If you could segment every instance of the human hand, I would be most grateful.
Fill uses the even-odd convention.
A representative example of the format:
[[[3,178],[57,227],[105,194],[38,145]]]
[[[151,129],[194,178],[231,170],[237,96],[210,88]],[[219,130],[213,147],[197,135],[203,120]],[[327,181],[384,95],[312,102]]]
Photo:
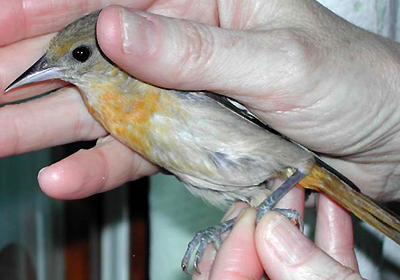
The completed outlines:
[[[273,212],[269,212],[260,220],[259,224],[255,226],[256,211],[249,207],[241,214],[232,231],[226,239],[217,253],[209,246],[200,265],[201,274],[194,273],[192,280],[202,280],[223,279],[227,280],[260,279],[263,274],[267,274],[270,280],[303,279],[307,280],[328,279],[362,279],[358,272],[358,267],[353,247],[353,235],[351,218],[349,214],[339,206],[321,194],[319,198],[315,237],[315,244],[302,234],[293,223],[280,214]],[[303,190],[295,189],[284,198],[286,206],[291,205],[296,207],[298,211],[304,208],[299,201],[298,196]],[[242,209],[246,207],[244,203],[236,204],[230,215],[237,215]]]
[[[399,199],[399,192],[395,183],[398,176],[399,153],[394,142],[398,135],[397,86],[395,57],[398,52],[397,44],[356,28],[328,12],[312,1],[270,1],[257,5],[258,1],[235,3],[243,6],[230,6],[229,2],[220,2],[218,8],[215,1],[202,1],[201,5],[193,5],[192,1],[150,1],[118,1],[117,3],[169,16],[184,18],[211,25],[248,30],[226,32],[207,26],[170,20],[169,41],[159,35],[164,30],[158,25],[157,46],[150,54],[122,53],[116,7],[102,13],[99,25],[99,41],[107,55],[138,77],[158,85],[186,89],[209,89],[239,99],[263,119],[289,136],[315,150],[341,158],[340,162],[330,161],[359,185],[365,186],[363,190],[374,197]],[[47,97],[21,105],[0,109],[0,122],[3,129],[0,140],[2,157],[79,140],[89,140],[105,137],[106,133],[87,112],[75,88],[67,88]],[[101,141],[94,149],[79,152],[71,157],[46,169],[39,177],[40,185],[47,194],[61,198],[78,198],[109,189],[129,180],[157,171],[153,167],[109,136],[108,141]],[[60,0],[50,7],[45,1],[37,1],[24,5],[8,4],[2,21],[0,84],[3,88],[39,57],[51,35],[43,35],[57,30],[82,14],[102,7],[90,0],[82,1],[80,7],[68,7],[65,1]],[[60,82],[51,82],[16,90],[10,95],[0,96],[1,103],[35,95],[60,86]],[[174,42],[175,36],[188,43],[182,52]],[[43,25],[44,17],[55,24]],[[374,68],[368,67],[370,61],[375,61]],[[331,75],[327,78],[325,69],[330,69]],[[349,136],[349,129],[358,133]],[[133,63],[126,66],[126,60]],[[346,126],[351,120],[352,126]]]
[[[98,139],[96,146],[88,150],[83,150],[43,170],[38,177],[40,185],[44,192],[53,197],[65,199],[75,199],[111,189],[128,181],[156,172],[157,168],[141,158],[138,154],[127,148],[112,137],[93,119],[86,109],[78,92],[75,87],[67,87],[44,97],[18,105],[11,105],[0,109],[0,157],[4,157],[71,142]],[[100,1],[89,0],[73,1],[58,0],[49,2],[43,0],[33,1],[12,1],[0,0],[0,4],[3,8],[0,23],[0,93],[18,76],[39,58],[54,32],[88,12],[102,8],[112,3],[124,5],[133,8],[168,14],[177,17],[187,17],[201,22],[200,16],[205,20],[212,15],[201,12],[207,10],[209,6],[204,6],[193,11],[189,1],[178,5],[178,1],[170,1],[169,5],[162,1],[138,0]],[[0,105],[40,94],[67,85],[59,80],[32,85],[14,90],[8,94],[0,94]]]
[[[227,1],[211,1],[203,1],[199,8],[195,4],[183,17],[195,21],[184,21],[116,7],[109,7],[101,13],[98,24],[98,39],[102,49],[108,57],[138,79],[163,87],[187,90],[206,90],[230,96],[244,103],[252,112],[282,133],[311,149],[329,156],[326,160],[356,183],[370,196],[384,200],[399,200],[400,154],[398,147],[400,113],[398,109],[400,101],[398,72],[400,49],[397,43],[360,29],[338,17],[313,0]],[[161,13],[173,17],[177,14],[167,6]],[[150,8],[149,12],[161,12]],[[192,1],[177,1],[188,3]]]

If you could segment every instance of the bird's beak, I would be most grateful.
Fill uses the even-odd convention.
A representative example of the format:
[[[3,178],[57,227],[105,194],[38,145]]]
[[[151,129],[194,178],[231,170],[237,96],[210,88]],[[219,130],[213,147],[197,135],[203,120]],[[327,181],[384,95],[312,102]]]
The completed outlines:
[[[49,67],[46,55],[43,55],[39,60],[21,75],[8,86],[3,92],[7,92],[13,89],[25,85],[37,82],[60,78],[60,73],[57,68],[53,67]]]

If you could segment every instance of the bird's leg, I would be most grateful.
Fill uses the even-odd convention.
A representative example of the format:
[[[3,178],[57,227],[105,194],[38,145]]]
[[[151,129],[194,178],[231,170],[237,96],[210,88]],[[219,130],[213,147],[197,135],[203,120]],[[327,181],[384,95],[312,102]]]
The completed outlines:
[[[275,205],[299,182],[307,175],[300,171],[301,170],[296,170],[288,179],[284,181],[282,185],[279,187],[269,196],[257,207],[257,213],[258,211],[256,223],[258,223],[265,214],[269,211],[277,211],[281,213],[298,224],[301,231],[303,230],[304,226],[303,222],[299,213],[295,210],[274,208]]]
[[[181,263],[182,270],[187,274],[191,274],[188,269],[190,259],[197,246],[198,246],[194,262],[194,268],[200,275],[201,273],[198,266],[203,256],[206,247],[209,243],[213,243],[217,251],[222,243],[221,239],[221,235],[227,231],[231,230],[237,218],[234,219],[228,220],[208,229],[198,232],[189,244]],[[296,170],[289,178],[266,199],[257,207],[258,214],[257,219],[257,223],[266,212],[271,210],[274,211],[278,211],[290,219],[295,221],[299,224],[301,231],[303,228],[303,223],[299,214],[294,210],[273,208],[279,200],[293,188],[302,179],[307,175],[298,170]]]

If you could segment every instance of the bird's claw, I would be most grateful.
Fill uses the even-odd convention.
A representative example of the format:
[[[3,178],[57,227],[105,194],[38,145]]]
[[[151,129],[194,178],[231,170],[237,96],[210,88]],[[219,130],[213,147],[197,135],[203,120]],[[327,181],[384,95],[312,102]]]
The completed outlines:
[[[221,235],[229,230],[231,230],[235,222],[236,218],[223,222],[208,229],[197,232],[194,238],[189,242],[188,247],[182,260],[181,264],[182,272],[189,275],[192,273],[189,270],[189,263],[192,256],[197,246],[193,267],[198,274],[202,274],[199,265],[203,256],[206,248],[208,244],[212,243],[217,251],[222,243]],[[303,231],[304,225],[300,215],[297,211],[289,209],[270,208],[269,212],[270,211],[277,211],[279,212],[299,225],[300,230]],[[258,209],[259,219],[264,215],[267,211],[262,211],[265,209]]]
[[[274,211],[278,212],[282,214],[287,218],[292,221],[295,225],[297,225],[300,231],[303,232],[304,230],[304,224],[303,220],[301,216],[296,210],[292,209],[286,209],[276,208],[272,208],[272,209],[268,211]],[[259,210],[258,213],[257,222],[267,213]]]
[[[301,216],[296,210],[292,209],[283,209],[275,208],[274,211],[278,211],[288,218],[289,219],[296,225],[297,225],[300,231],[303,232],[304,232],[304,222]]]
[[[190,276],[189,265],[190,259],[196,248],[198,247],[196,252],[193,266],[195,271],[199,274],[201,274],[199,267],[201,261],[204,254],[206,248],[208,244],[213,243],[216,250],[218,250],[222,243],[221,235],[227,231],[231,229],[236,219],[232,219],[205,230],[199,231],[191,241],[189,242],[188,247],[182,260],[181,265],[182,271]]]

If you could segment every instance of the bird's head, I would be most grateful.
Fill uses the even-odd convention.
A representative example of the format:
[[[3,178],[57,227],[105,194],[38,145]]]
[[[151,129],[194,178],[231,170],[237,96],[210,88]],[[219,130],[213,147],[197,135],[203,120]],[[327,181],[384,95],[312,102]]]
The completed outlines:
[[[110,71],[109,67],[115,68],[114,64],[106,58],[99,48],[96,38],[96,24],[100,11],[96,11],[83,17],[67,26],[58,33],[52,39],[48,45],[44,55],[32,66],[7,87],[6,92],[17,87],[33,83],[54,79],[61,79],[79,86],[84,82],[84,75],[98,74],[103,71]]]

